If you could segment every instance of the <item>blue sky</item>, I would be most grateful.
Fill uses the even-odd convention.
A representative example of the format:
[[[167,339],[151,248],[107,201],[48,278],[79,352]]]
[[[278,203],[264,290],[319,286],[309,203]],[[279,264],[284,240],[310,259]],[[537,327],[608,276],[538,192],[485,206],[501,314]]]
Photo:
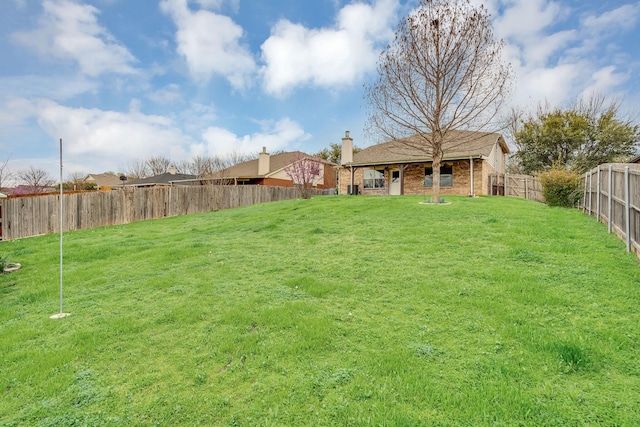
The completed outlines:
[[[223,155],[232,151],[258,153],[264,145],[268,151],[297,150],[313,153],[339,140],[349,129],[357,146],[369,146],[363,132],[366,114],[362,85],[375,78],[377,55],[392,37],[398,21],[416,2],[399,0],[2,0],[0,25],[0,163],[10,157],[9,169],[14,171],[34,165],[58,176],[58,139],[64,139],[64,173],[122,171],[133,160],[159,155],[179,161],[198,155]],[[512,105],[532,107],[544,99],[552,105],[565,105],[581,95],[593,93],[621,97],[624,111],[638,115],[640,103],[640,1],[542,0],[491,0],[483,2],[491,12],[496,34],[507,42],[505,56],[515,71]]]

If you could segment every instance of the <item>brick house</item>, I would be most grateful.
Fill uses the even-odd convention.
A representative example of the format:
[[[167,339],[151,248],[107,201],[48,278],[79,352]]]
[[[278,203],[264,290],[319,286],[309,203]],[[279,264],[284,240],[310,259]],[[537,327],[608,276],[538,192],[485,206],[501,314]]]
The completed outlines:
[[[336,164],[320,159],[299,151],[270,155],[263,146],[263,151],[259,153],[258,159],[243,162],[225,169],[210,176],[204,177],[203,181],[229,185],[258,185],[288,187],[293,187],[293,182],[286,172],[286,168],[297,160],[308,159],[321,163],[320,174],[313,184],[316,189],[331,189],[336,187],[337,178],[336,173]]]
[[[352,153],[353,141],[348,131],[342,141],[342,158],[339,173],[339,194],[390,195],[421,195],[430,194],[432,183],[432,158],[422,150],[398,140],[370,146],[355,154]],[[489,174],[504,174],[506,169],[506,155],[510,152],[502,136],[497,133],[454,131],[447,134],[443,147],[444,154],[441,166],[441,194],[470,196],[490,194]],[[409,137],[407,141],[411,142],[413,138]]]

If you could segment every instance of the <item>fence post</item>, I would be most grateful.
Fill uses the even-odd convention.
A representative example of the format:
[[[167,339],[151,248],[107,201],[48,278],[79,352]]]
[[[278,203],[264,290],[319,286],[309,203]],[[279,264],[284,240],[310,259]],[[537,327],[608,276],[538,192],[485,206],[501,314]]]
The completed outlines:
[[[528,188],[528,178],[529,177],[525,176],[525,199],[527,200],[529,199]]]
[[[509,174],[505,173],[504,178],[504,196],[508,196],[508,175]]]
[[[600,200],[601,194],[601,185],[600,181],[601,177],[600,172],[600,166],[598,166],[597,169],[596,197],[596,217],[598,222],[600,222],[600,211],[601,205]]]
[[[587,195],[587,178],[588,172],[585,172],[584,177],[584,190],[583,194],[582,205],[583,213],[586,213]]]
[[[629,167],[625,165],[625,207],[626,229],[626,251],[630,252],[631,245],[630,222],[630,182]]]
[[[608,171],[608,233],[611,234],[612,230],[612,199],[613,185],[612,181],[613,173],[613,166],[609,164]]]
[[[588,213],[590,217],[592,214],[592,175],[591,170],[588,174],[589,178],[589,188],[588,195],[589,193],[588,202]]]

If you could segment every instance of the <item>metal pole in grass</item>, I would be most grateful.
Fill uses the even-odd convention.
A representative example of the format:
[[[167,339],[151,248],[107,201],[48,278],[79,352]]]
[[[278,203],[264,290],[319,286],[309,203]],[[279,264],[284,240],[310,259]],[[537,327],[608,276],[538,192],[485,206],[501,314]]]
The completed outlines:
[[[63,310],[63,175],[62,152],[62,139],[60,139],[60,192],[59,203],[60,211],[59,209],[60,225],[60,282],[59,313],[50,316],[51,319],[58,319],[66,317],[71,315],[71,313],[64,313]]]

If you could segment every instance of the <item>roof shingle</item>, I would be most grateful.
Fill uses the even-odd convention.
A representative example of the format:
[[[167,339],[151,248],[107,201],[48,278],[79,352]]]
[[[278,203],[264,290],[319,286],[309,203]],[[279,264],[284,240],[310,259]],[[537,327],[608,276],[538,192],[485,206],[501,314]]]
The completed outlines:
[[[382,164],[416,162],[423,161],[431,161],[432,157],[427,150],[420,149],[416,136],[370,146],[355,154],[353,158],[353,165],[361,165]],[[497,133],[462,131],[453,131],[448,133],[443,145],[444,156],[443,160],[467,159],[471,157],[489,156],[496,143],[501,145],[505,154],[510,152],[501,135]]]

